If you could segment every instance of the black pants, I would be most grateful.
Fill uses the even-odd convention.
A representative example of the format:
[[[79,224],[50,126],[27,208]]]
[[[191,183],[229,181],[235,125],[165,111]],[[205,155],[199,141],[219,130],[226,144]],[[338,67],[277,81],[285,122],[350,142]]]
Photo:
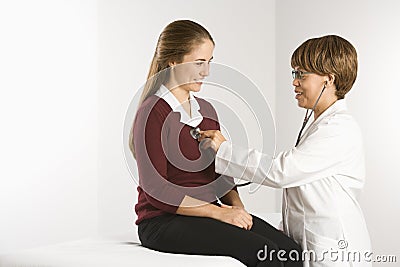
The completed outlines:
[[[251,230],[246,230],[211,218],[184,216],[180,215],[168,214],[145,220],[140,223],[138,230],[139,237],[143,246],[157,251],[173,253],[204,255],[212,255],[229,256],[238,260],[247,266],[294,266],[299,267],[303,266],[301,261],[291,260],[299,255],[301,260],[301,248],[295,242],[280,231],[261,219],[253,215],[253,225]],[[279,250],[284,250],[280,256],[277,256]],[[283,258],[287,259],[285,262]]]

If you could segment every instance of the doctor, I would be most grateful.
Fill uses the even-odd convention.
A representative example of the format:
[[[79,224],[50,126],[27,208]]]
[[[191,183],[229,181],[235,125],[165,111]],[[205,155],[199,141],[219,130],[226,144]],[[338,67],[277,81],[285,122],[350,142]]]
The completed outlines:
[[[365,167],[361,132],[356,122],[348,112],[344,98],[354,84],[357,74],[357,54],[355,48],[346,40],[336,35],[331,35],[307,40],[294,51],[291,60],[295,97],[299,106],[308,110],[295,147],[271,157],[254,149],[242,148],[231,143],[218,131],[201,131],[201,140],[209,138],[216,153],[216,172],[229,176],[240,177],[246,180],[277,188],[283,188],[283,231],[302,246],[303,250],[307,251],[305,266],[371,266],[371,251],[369,235],[361,208],[357,200],[357,195],[364,185]],[[313,120],[305,131],[308,120],[313,114]]]

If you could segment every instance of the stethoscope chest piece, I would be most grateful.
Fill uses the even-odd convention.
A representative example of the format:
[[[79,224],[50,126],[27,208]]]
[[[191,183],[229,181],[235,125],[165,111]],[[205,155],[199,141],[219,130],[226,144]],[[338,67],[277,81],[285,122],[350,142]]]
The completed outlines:
[[[200,134],[200,128],[198,127],[194,128],[193,127],[190,131],[190,133],[192,137],[192,138],[197,140],[199,139],[201,135]]]

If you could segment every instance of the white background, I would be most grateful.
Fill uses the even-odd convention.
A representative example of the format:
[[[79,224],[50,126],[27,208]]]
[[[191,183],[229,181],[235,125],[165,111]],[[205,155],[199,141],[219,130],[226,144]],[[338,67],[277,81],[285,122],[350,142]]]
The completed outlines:
[[[98,116],[100,108],[98,104],[99,95],[97,74],[98,64],[97,16],[96,1],[40,1],[0,1],[0,120],[1,124],[0,143],[0,252],[79,238],[97,233],[98,229],[98,175],[99,143]]]
[[[398,159],[400,129],[398,101],[399,95],[398,75],[399,49],[400,4],[397,0],[387,1],[291,1],[287,0],[267,1],[121,1],[81,1],[0,1],[0,116],[1,120],[0,147],[0,253],[14,250],[76,239],[98,234],[102,235],[123,232],[131,228],[136,218],[133,208],[137,198],[136,187],[125,165],[122,149],[122,127],[126,109],[131,99],[145,80],[158,36],[164,26],[173,20],[186,18],[199,22],[211,32],[216,43],[215,61],[231,66],[245,74],[258,85],[268,99],[277,124],[277,149],[286,149],[293,146],[304,112],[296,106],[290,74],[290,57],[295,48],[308,38],[334,33],[343,36],[354,44],[359,54],[359,73],[357,81],[347,98],[350,109],[364,132],[367,164],[367,182],[360,201],[365,214],[375,253],[400,255],[397,242],[400,237],[398,230],[400,209]],[[249,212],[280,212],[280,190],[263,188],[252,194],[241,188],[241,193]]]

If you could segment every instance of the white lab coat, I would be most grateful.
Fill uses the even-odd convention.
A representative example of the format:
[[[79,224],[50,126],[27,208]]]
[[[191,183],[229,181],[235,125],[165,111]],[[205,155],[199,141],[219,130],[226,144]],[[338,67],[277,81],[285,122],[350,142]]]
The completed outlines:
[[[313,250],[316,254],[317,260],[306,261],[304,266],[370,266],[371,252],[370,240],[363,214],[357,199],[357,195],[364,185],[365,168],[362,138],[358,125],[347,111],[345,100],[338,100],[314,121],[304,133],[298,146],[290,150],[282,152],[274,157],[264,154],[256,150],[239,147],[227,142],[222,143],[216,155],[216,172],[230,176],[241,178],[261,184],[277,188],[283,188],[283,204],[282,211],[284,232],[302,246],[303,250]]]

